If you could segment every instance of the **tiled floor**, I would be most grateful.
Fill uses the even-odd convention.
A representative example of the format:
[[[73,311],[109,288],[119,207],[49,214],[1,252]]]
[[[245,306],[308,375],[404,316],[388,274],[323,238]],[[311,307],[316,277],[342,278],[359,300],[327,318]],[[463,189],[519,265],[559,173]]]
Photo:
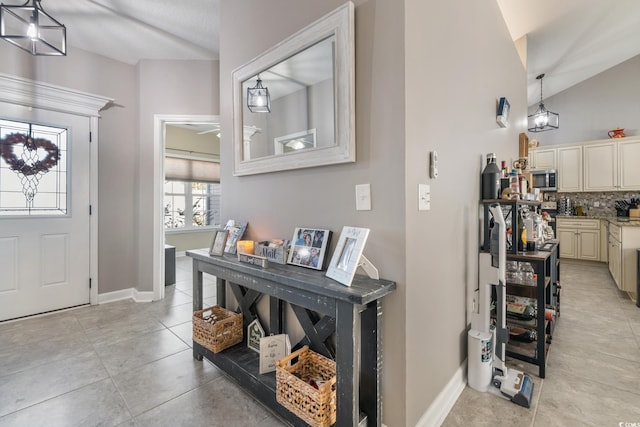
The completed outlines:
[[[619,292],[604,265],[562,261],[561,266],[561,313],[549,352],[546,379],[536,377],[537,368],[527,364],[515,361],[518,369],[534,374],[534,404],[531,409],[526,409],[488,393],[481,393],[466,387],[442,426],[486,426],[497,427],[538,426],[543,427],[640,425],[640,309],[623,293]]]
[[[178,284],[166,288],[166,300],[142,305],[125,301],[90,307],[0,325],[0,426],[183,426],[273,427],[284,425],[206,361],[198,362],[191,357],[191,263],[189,258],[177,258]],[[546,379],[537,378],[537,368],[517,362],[519,368],[535,375],[534,404],[530,410],[486,393],[479,393],[467,387],[444,422],[443,426],[617,426],[621,423],[640,423],[640,311],[625,295],[618,292],[605,266],[562,262],[562,313],[550,350]],[[215,283],[205,275],[204,304],[214,304]]]
[[[191,345],[192,284],[190,258],[181,257],[177,264],[177,284],[166,288],[166,299],[160,302],[137,304],[131,301],[123,301],[77,309],[0,325],[0,426],[154,426],[261,426],[274,427],[284,425],[267,410],[242,391],[207,361],[198,362],[193,359]],[[215,282],[205,274],[204,303],[214,305]]]

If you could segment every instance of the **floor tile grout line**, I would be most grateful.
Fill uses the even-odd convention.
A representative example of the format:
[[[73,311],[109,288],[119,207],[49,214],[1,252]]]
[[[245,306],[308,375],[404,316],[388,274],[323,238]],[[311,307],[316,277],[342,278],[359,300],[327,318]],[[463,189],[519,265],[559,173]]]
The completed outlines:
[[[106,380],[108,379],[111,380],[110,376],[107,371],[107,376],[83,385],[73,389],[69,390],[43,400],[32,404],[25,407],[0,416],[0,421],[4,417],[32,408],[36,406],[57,398],[61,397],[70,393],[80,390],[84,388]]]

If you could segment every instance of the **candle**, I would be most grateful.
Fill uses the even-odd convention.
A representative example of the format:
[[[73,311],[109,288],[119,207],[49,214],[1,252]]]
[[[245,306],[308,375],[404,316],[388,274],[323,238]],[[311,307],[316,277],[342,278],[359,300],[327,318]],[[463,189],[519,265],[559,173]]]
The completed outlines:
[[[237,242],[237,252],[240,253],[254,254],[254,241],[248,240],[241,240]]]

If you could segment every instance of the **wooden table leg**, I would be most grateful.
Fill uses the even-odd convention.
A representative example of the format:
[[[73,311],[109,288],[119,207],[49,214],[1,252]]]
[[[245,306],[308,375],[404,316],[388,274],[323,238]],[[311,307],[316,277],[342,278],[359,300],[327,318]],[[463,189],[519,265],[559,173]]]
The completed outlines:
[[[379,299],[374,302],[370,303],[362,314],[362,359],[360,388],[360,403],[363,411],[368,417],[368,426],[381,427],[382,419],[381,379],[382,359],[382,345],[381,334],[382,304]]]
[[[337,392],[336,401],[337,409],[336,426],[359,426],[359,378],[361,355],[361,319],[357,307],[347,302],[338,301],[337,305],[336,326],[336,371],[337,379],[336,388]]]
[[[192,311],[194,312],[202,309],[203,299],[202,297],[203,293],[203,273],[199,269],[199,261],[194,259],[192,262],[192,280],[193,302]],[[193,347],[193,357],[197,360],[202,360],[203,356],[198,350],[194,342]]]

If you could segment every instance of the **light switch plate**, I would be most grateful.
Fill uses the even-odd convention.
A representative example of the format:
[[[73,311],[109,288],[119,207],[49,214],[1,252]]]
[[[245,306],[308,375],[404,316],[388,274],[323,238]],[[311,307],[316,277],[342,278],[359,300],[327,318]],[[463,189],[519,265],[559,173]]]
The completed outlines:
[[[371,199],[370,184],[360,184],[356,186],[356,210],[371,210]]]
[[[430,210],[430,185],[426,184],[419,184],[419,188],[418,195],[419,198],[418,203],[418,210],[423,211]]]

